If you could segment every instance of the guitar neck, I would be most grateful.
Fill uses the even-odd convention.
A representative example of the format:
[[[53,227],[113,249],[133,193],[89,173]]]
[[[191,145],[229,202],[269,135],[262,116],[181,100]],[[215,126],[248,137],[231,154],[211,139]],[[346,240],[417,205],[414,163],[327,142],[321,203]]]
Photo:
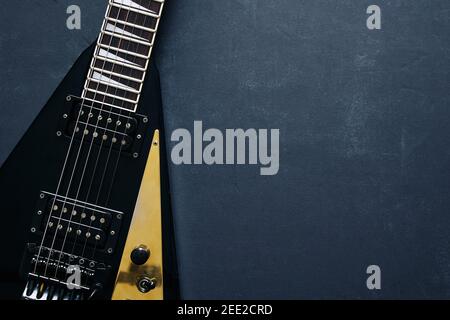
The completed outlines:
[[[105,17],[83,90],[82,96],[84,100],[132,112],[136,112],[144,80],[150,59],[164,4],[164,0],[109,0],[109,4],[106,12]]]

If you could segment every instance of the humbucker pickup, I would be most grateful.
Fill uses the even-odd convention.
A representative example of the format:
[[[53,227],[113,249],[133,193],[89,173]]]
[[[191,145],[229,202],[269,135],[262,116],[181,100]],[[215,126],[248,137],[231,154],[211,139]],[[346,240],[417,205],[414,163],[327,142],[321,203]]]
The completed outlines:
[[[117,151],[124,154],[138,157],[149,120],[146,116],[134,113],[119,110],[100,103],[96,103],[73,96],[68,96],[60,124],[59,136],[63,136],[81,141]]]
[[[58,245],[62,243],[68,248],[72,249],[75,254],[82,254],[86,248],[95,248],[96,251],[100,251],[111,255],[114,251],[121,225],[123,216],[122,212],[117,211],[97,206],[87,203],[60,196],[56,196],[50,193],[42,192],[39,199],[37,209],[33,219],[31,230],[33,234],[40,235],[46,233],[46,237],[57,241]],[[78,247],[71,245],[75,243]]]

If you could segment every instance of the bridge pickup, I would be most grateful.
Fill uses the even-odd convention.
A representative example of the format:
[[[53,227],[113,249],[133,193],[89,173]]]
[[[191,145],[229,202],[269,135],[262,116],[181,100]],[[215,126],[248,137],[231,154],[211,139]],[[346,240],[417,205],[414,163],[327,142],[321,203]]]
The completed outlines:
[[[149,119],[145,116],[134,113],[118,111],[116,108],[75,97],[70,95],[65,106],[65,111],[61,118],[60,126],[61,128],[59,132],[64,133],[64,137],[75,139],[87,143],[91,143],[104,148],[115,150],[127,155],[139,155],[144,135],[148,126]]]
[[[112,254],[115,248],[122,221],[123,216],[122,212],[109,209],[73,199],[55,195],[47,192],[42,192],[38,204],[37,210],[32,222],[31,230],[35,235],[46,236],[42,244],[52,246],[52,241],[54,248],[71,248],[74,254],[82,254],[87,249],[106,254]]]

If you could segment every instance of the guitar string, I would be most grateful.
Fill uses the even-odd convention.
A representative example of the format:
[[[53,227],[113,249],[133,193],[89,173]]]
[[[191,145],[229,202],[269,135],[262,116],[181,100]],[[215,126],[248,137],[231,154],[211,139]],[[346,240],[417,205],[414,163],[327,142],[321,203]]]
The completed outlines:
[[[152,33],[152,39],[150,42],[151,46],[149,50],[149,52],[150,56],[153,49],[154,42],[155,44],[156,35],[164,4],[165,3],[160,3],[159,12],[156,14],[158,14],[158,18],[156,18],[155,26],[154,30],[156,31]],[[105,206],[108,206],[110,198],[114,180],[117,172],[119,162],[120,162],[121,158],[118,156],[115,164],[112,176],[113,177],[108,189],[107,196],[105,203]],[[97,243],[96,243],[92,251],[92,254],[91,259],[95,258],[96,251],[96,247]],[[146,62],[146,67],[145,69],[147,70],[150,63],[151,58],[149,58]],[[145,25],[147,18],[146,16],[144,19],[144,25]],[[119,156],[120,154],[122,150],[122,146],[121,146],[119,151]],[[99,195],[101,190],[99,190],[99,194],[97,196],[97,200],[98,202],[98,197]],[[110,159],[108,158],[107,164],[108,163]],[[135,28],[133,26],[133,32]],[[85,248],[86,246],[86,240],[85,242]],[[104,172],[105,174],[106,170],[106,168]],[[84,253],[84,248],[83,251]]]
[[[108,168],[111,157],[112,148],[110,146],[105,166],[103,172],[102,177],[95,201],[95,204],[99,205],[98,204],[103,186],[104,179],[106,176],[107,168]],[[96,252],[98,242],[95,243],[92,253],[91,260],[93,260]],[[121,143],[118,153],[117,157],[117,161],[119,161],[122,152],[123,146]],[[82,252],[84,256],[87,244],[87,239],[85,239]],[[150,58],[149,57],[145,63],[145,70],[147,70],[149,63]],[[112,177],[110,185],[113,185],[115,179],[115,175],[114,171]],[[147,16],[145,16],[144,20],[142,25],[146,26],[147,20]],[[132,27],[130,33],[135,34],[136,27]],[[150,43],[149,54],[152,49],[152,43],[149,39]],[[89,225],[89,231],[92,225],[92,220]],[[130,42],[127,47],[128,52]],[[122,72],[124,68],[122,65]],[[106,202],[105,207],[108,206]],[[140,44],[136,47],[139,48]],[[125,129],[125,133],[128,131]],[[119,113],[121,114],[122,109]],[[154,36],[154,32],[153,34],[152,36]],[[132,72],[131,70],[130,76]],[[117,94],[117,89],[116,92]]]
[[[119,149],[110,184],[109,192],[107,194],[107,198],[105,202],[105,207],[107,207],[109,202],[110,192],[114,183],[115,178],[117,170],[118,164],[121,158],[120,157],[123,147],[122,143]],[[98,205],[100,195],[103,187],[103,183],[111,157],[110,157],[112,150],[112,146],[110,146],[107,158],[106,164],[103,171],[102,177],[98,191],[96,199],[94,204]],[[152,40],[149,39],[149,44],[150,46],[149,51],[149,55],[151,55],[157,30],[157,27],[163,7],[163,3],[161,2],[156,23],[155,31],[150,33],[152,34],[151,37]],[[94,260],[97,248],[98,240],[94,245],[92,249],[92,254],[90,258],[92,260]],[[83,250],[81,256],[84,256],[87,243],[88,239],[85,239]],[[145,63],[145,69],[147,72],[150,60],[150,56]],[[145,26],[147,21],[147,17],[145,15],[143,25]],[[130,32],[133,34],[136,28],[133,26]],[[93,221],[89,221],[89,231]],[[86,277],[85,283],[87,284],[88,279]],[[130,42],[127,47],[128,52]],[[128,116],[131,116],[131,112],[129,112]],[[103,212],[102,217],[106,216]],[[122,66],[122,70],[125,68]],[[131,82],[128,80],[128,84]],[[125,129],[125,135],[127,130]],[[132,70],[129,74],[131,75]],[[121,115],[122,110],[120,110]],[[117,88],[116,91],[117,94]]]
[[[100,188],[97,195],[97,198],[94,204],[97,205],[103,184],[103,180],[105,176],[108,166],[113,145],[111,144],[109,149],[108,158],[105,167],[101,183],[100,184]],[[86,199],[89,197],[90,192],[95,173],[97,168],[99,157],[100,157],[101,149],[98,154],[93,174],[91,180],[88,193]],[[118,124],[116,122],[113,139],[117,133],[125,135],[128,129],[128,126],[123,133],[119,132],[117,129]],[[84,257],[84,254],[88,238],[86,238],[81,257]],[[96,239],[95,245],[93,251],[93,257],[95,254],[96,248],[98,243],[98,239]],[[90,220],[89,225],[87,232],[90,232],[92,224],[94,220]],[[120,148],[117,163],[120,158],[120,154],[123,148],[123,144],[120,144]],[[132,27],[131,33],[135,34],[134,33],[136,28]],[[75,248],[76,243],[74,243],[74,247],[73,245],[72,250],[71,256]],[[115,94],[116,96],[119,89],[115,87]],[[147,16],[145,16],[144,21],[144,26],[147,21]],[[130,43],[129,42],[126,50],[129,51]],[[111,186],[114,179],[115,174],[113,172],[113,178],[111,184]],[[125,67],[122,65],[121,68],[122,72]],[[150,41],[148,45],[151,47],[152,42]],[[128,16],[124,21],[128,22]],[[120,116],[122,113],[122,109],[118,115]],[[132,80],[128,80],[127,83],[129,84]],[[148,58],[146,64],[146,70],[148,63]],[[84,206],[82,215],[86,208]],[[131,116],[131,112],[129,112],[128,116]],[[77,235],[75,242],[79,238]],[[155,33],[153,31],[152,38]],[[132,70],[129,75],[131,76]],[[115,98],[112,103],[114,104]],[[109,115],[111,115],[111,109]],[[136,23],[137,15],[135,21]],[[104,212],[102,215],[104,216]],[[123,102],[122,105],[123,108]],[[161,8],[162,10],[162,5]],[[103,145],[103,140],[102,143]],[[81,217],[80,220],[81,222]]]
[[[108,168],[108,162],[113,148],[113,144],[110,144],[109,150],[106,163],[104,166],[104,170],[100,184],[98,193],[96,199],[93,203],[94,205],[98,205],[98,200],[100,195],[104,177]],[[101,144],[100,149],[98,153],[88,190],[86,197],[86,202],[90,195],[95,175],[96,174],[100,156],[103,150]],[[113,140],[118,132],[117,128],[119,124],[116,122],[115,128],[113,132]],[[73,244],[71,254],[74,252],[78,238],[77,235]],[[93,220],[90,220],[89,225],[87,232],[90,232],[92,226]],[[130,40],[127,46],[126,51],[130,51]],[[121,134],[126,135],[128,129],[129,128],[125,127],[125,131]],[[119,156],[124,145],[120,144]],[[129,117],[133,114],[129,111],[128,115],[124,115],[124,117]],[[124,22],[130,22],[127,15]],[[122,109],[120,109],[119,114],[119,119],[122,114]],[[137,23],[137,15],[133,22],[133,23]],[[121,68],[121,72],[126,67],[122,65]],[[115,90],[115,96],[119,89],[117,87]],[[84,247],[83,252],[80,256],[84,258]],[[82,215],[84,213],[86,208],[83,207]],[[105,213],[100,213],[104,219]],[[89,239],[85,238],[85,245]],[[132,80],[127,80],[128,85]],[[98,243],[98,239],[95,243],[95,247]],[[111,103],[114,104],[116,99]],[[111,109],[109,115],[111,117]],[[131,76],[132,70],[129,75]],[[80,223],[81,221],[81,215],[80,217]],[[134,32],[134,26],[133,29]],[[122,105],[123,108],[123,102]]]
[[[68,161],[72,148],[76,132],[75,128],[77,127],[80,120],[81,115],[81,111],[84,106],[86,99],[84,95],[83,96],[80,105],[80,111],[77,116],[77,119],[75,123],[74,130],[72,134],[69,146],[64,162],[61,174],[59,178],[55,194],[50,210],[49,216],[47,220],[43,235],[39,246],[38,253],[36,257],[36,261],[33,273],[36,274],[37,269],[39,262],[39,258],[41,255],[43,245],[47,237],[47,233],[50,221],[52,217],[52,212],[55,205],[64,175],[66,171],[66,167],[68,163]],[[103,40],[103,36],[104,35],[100,34],[97,41],[100,42]],[[88,79],[86,84],[90,83],[89,76],[91,71],[89,68],[88,75]],[[91,103],[90,113],[92,111],[93,103]],[[107,15],[110,10],[110,5],[107,9]],[[89,120],[88,118],[85,128],[87,127]],[[51,250],[49,250],[49,258],[51,254]],[[48,259],[46,265],[47,268],[49,259]],[[84,139],[84,134],[82,140]],[[102,69],[103,71],[104,64]]]
[[[88,127],[90,119],[88,115],[83,132],[82,137],[73,168],[69,182],[66,194],[64,198],[59,217],[55,227],[55,231],[47,260],[45,264],[44,277],[46,277],[49,263],[52,252],[54,248],[55,242],[58,235],[59,228],[63,213],[66,208],[66,205],[72,184],[73,178],[77,167],[80,154],[83,148],[83,144],[86,131]],[[91,72],[91,67],[88,73],[88,78],[84,86],[88,88],[91,80],[89,76]],[[49,220],[47,224],[46,229],[48,228],[48,225],[52,217],[52,212],[54,209],[54,203],[50,209]],[[87,93],[83,94],[83,95],[83,101],[80,108],[80,115],[83,108]],[[97,95],[99,87],[98,81],[93,98],[94,101]],[[98,43],[102,42],[104,38],[104,34],[102,32],[99,37]],[[107,11],[107,15],[111,12],[112,6],[108,6]],[[91,103],[89,114],[91,114],[93,109],[93,103]],[[112,43],[112,36],[111,38],[108,47],[110,50]],[[101,71],[105,70],[106,61],[105,63],[104,61]],[[54,201],[55,203],[58,196],[58,192],[56,192]],[[78,123],[76,123],[74,129],[74,134],[76,131],[77,126],[78,128]],[[101,110],[103,109],[104,103],[101,103]],[[44,236],[42,241],[46,241]],[[62,255],[62,252],[60,252],[60,259]],[[98,119],[97,121],[97,127],[98,125]],[[80,116],[79,114],[78,120]],[[120,8],[119,11],[120,14]]]
[[[86,172],[87,166],[89,162],[91,154],[92,149],[95,139],[94,134],[91,140],[88,152],[79,184],[76,195],[74,198],[73,209],[74,211],[79,200],[79,196]],[[58,260],[57,266],[55,269],[55,278],[57,274],[59,266],[61,262],[62,253],[63,253],[68,235],[71,229],[72,220],[73,216],[73,211],[72,211],[70,215],[63,242],[61,247],[60,254]],[[97,133],[102,129],[98,130],[98,126],[101,118],[97,116],[97,121],[95,126],[92,132]],[[99,113],[101,116],[106,99],[106,95],[104,95]],[[97,59],[97,55],[98,51],[96,51],[92,60],[92,64]],[[105,30],[104,31],[102,27],[102,34],[106,29],[108,23],[105,18],[104,26]],[[111,47],[113,36],[109,36],[111,37],[110,41],[109,50]],[[120,48],[122,41],[121,37],[117,47]],[[110,108],[108,119],[111,117],[112,108]],[[117,20],[114,26],[114,31],[117,29]],[[112,79],[111,76],[106,83],[111,83]],[[105,133],[108,127],[108,123],[105,128],[102,138]],[[103,145],[105,139],[101,138],[101,146]],[[130,13],[129,9],[125,20],[127,20]],[[106,87],[105,92],[108,92],[109,84]],[[66,205],[64,204],[62,209],[61,216]],[[95,175],[95,169],[92,175],[92,180]],[[98,158],[101,152],[101,147],[100,148],[98,154]],[[97,88],[99,87],[99,83],[97,80]],[[118,18],[120,15],[120,8],[118,14]],[[80,216],[84,213],[85,205],[83,211]],[[76,232],[76,237],[78,237],[78,232]],[[114,144],[111,140],[111,146]],[[117,123],[116,125],[115,132],[117,129]],[[124,4],[122,0],[121,5]],[[104,65],[106,62],[104,59]],[[87,198],[85,202],[87,204]],[[86,237],[88,234],[86,232]],[[71,257],[73,253],[72,251]],[[95,95],[94,98],[95,101]]]

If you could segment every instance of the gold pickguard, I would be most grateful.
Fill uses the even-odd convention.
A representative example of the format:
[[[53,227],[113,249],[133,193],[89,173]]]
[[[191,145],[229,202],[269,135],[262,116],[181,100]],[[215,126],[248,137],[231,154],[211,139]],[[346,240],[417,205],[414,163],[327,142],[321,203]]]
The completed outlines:
[[[117,276],[112,298],[114,300],[163,300],[163,272],[162,249],[161,195],[160,186],[160,148],[159,131],[155,130],[151,148],[147,162],[133,216],[126,242],[125,247]],[[146,263],[139,266],[134,264],[130,257],[132,250],[141,245],[145,245],[150,251],[150,257]],[[156,279],[156,287],[147,293],[140,292],[136,284],[139,278],[145,276]]]

